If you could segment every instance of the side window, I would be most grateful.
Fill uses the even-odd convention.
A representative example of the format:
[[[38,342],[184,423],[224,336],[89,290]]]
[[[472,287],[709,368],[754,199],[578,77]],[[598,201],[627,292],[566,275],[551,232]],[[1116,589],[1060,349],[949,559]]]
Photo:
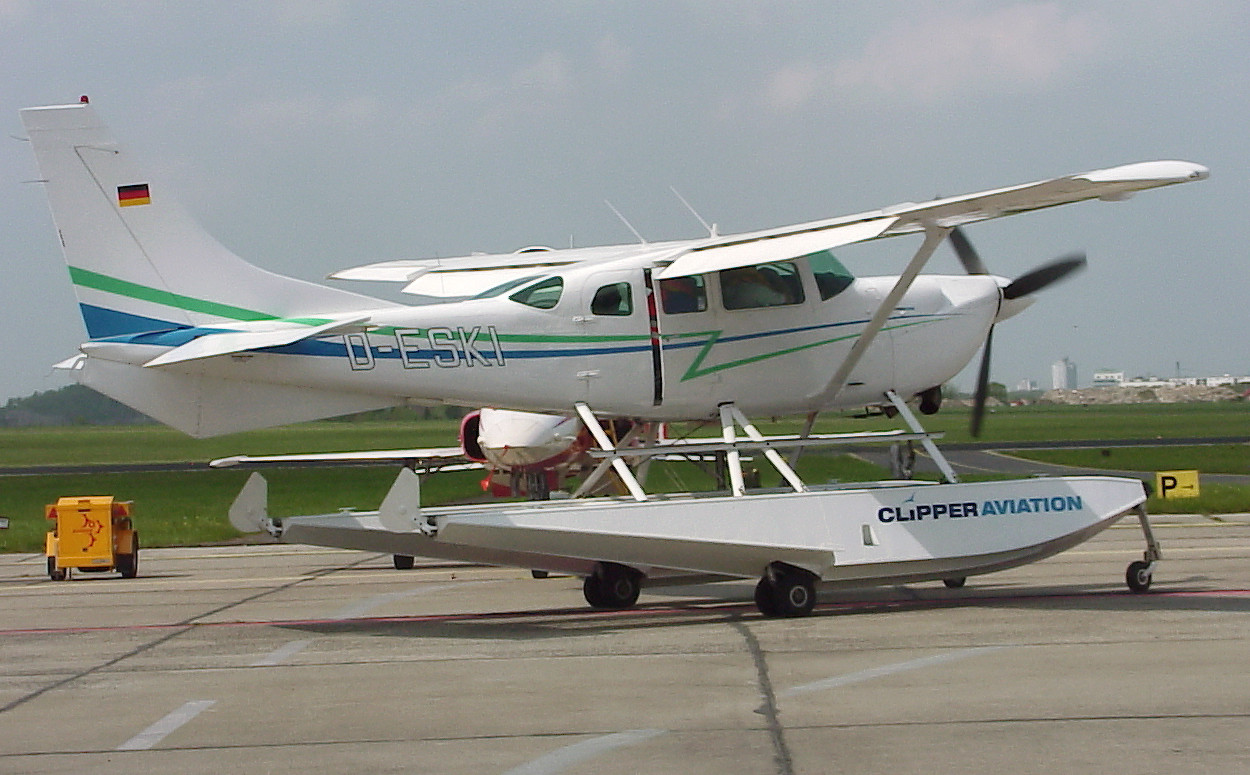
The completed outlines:
[[[800,304],[805,298],[800,277],[794,262],[775,262],[760,265],[723,270],[719,273],[723,303],[727,310],[745,309]]]
[[[628,282],[620,282],[600,287],[596,292],[591,305],[591,314],[605,316],[629,316],[632,312],[632,304],[631,289]]]
[[[563,291],[563,279],[557,275],[522,289],[513,294],[509,298],[516,302],[540,309],[553,309],[557,304]]]
[[[698,275],[663,280],[659,282],[662,310],[667,314],[676,314],[701,312],[707,309],[707,297],[705,283],[703,277]]]
[[[852,284],[854,277],[830,251],[823,251],[807,256],[822,300],[827,300],[840,293]]]

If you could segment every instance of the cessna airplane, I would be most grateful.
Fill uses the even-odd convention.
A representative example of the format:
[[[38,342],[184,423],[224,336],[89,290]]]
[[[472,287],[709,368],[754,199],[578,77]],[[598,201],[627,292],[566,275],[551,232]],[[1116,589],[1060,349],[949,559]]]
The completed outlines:
[[[961,486],[906,404],[917,397],[923,413],[938,410],[941,388],[983,348],[981,384],[987,382],[992,328],[1030,304],[1032,294],[1083,265],[1082,256],[1064,258],[1013,280],[990,274],[958,228],[977,221],[1089,199],[1123,200],[1138,191],[1206,178],[1205,167],[1182,161],[1146,162],[774,229],[688,240],[555,250],[536,246],[510,254],[376,263],[336,272],[331,278],[402,283],[404,292],[446,297],[443,303],[404,305],[271,273],[244,261],[210,237],[118,146],[85,99],[76,104],[22,110],[90,341],[61,366],[83,383],[193,436],[208,436],[411,403],[444,403],[504,410],[493,438],[487,410],[463,439],[483,460],[513,449],[521,466],[584,450],[600,462],[577,494],[588,493],[612,471],[632,498],[436,512],[421,509],[415,475],[402,473],[380,511],[353,525],[268,520],[256,500],[263,487],[250,485],[233,514],[242,525],[269,525],[284,538],[492,562],[582,574],[589,603],[605,608],[631,605],[643,584],[681,573],[760,577],[756,601],[766,614],[809,612],[817,582],[889,583],[922,578],[956,579],[1038,559],[1084,539],[1145,500],[1139,482],[1093,477]],[[918,439],[939,462],[949,483],[824,492],[804,485],[777,451],[861,440]],[[720,421],[723,440],[684,448],[726,453],[731,483],[729,495],[676,502],[647,496],[628,461],[673,451],[656,440],[656,423],[679,420]],[[876,405],[901,413],[911,432],[764,439],[747,417],[788,415]],[[842,245],[907,234],[921,235],[921,244],[900,276],[856,277],[830,252]],[[794,492],[747,497],[739,457],[743,449],[761,449]],[[966,516],[1030,513],[1048,511],[1047,529],[971,530]],[[921,275],[927,260],[949,236],[968,273],[956,276]],[[1142,511],[1149,544],[1136,586],[1147,585],[1158,554]],[[870,510],[865,522],[839,517],[852,502]],[[808,498],[806,505],[770,503],[773,497]],[[941,536],[922,535],[938,524],[955,526]],[[796,523],[794,511],[826,514]]]

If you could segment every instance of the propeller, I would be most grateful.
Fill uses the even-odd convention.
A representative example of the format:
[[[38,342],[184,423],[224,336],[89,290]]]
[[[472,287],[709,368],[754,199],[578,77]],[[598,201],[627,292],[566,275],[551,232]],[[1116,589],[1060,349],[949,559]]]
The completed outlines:
[[[1002,299],[1012,300],[1033,294],[1065,278],[1086,265],[1086,256],[1082,253],[1072,253],[1042,265],[1020,276],[1002,288]],[[984,343],[975,392],[970,425],[970,436],[979,437],[985,412],[989,384],[993,328],[992,323]],[[977,275],[989,274],[979,255],[960,228],[956,226],[949,236],[954,251],[968,274]]]

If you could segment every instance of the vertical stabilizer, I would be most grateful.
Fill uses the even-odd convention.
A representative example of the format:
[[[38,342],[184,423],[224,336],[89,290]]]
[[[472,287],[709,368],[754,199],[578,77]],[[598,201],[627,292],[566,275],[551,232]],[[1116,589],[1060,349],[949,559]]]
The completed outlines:
[[[391,307],[388,302],[271,273],[248,263],[225,248],[185,213],[161,181],[147,177],[113,139],[90,105],[83,103],[21,110],[21,117],[32,143],[86,327],[92,339],[238,321],[266,320]]]

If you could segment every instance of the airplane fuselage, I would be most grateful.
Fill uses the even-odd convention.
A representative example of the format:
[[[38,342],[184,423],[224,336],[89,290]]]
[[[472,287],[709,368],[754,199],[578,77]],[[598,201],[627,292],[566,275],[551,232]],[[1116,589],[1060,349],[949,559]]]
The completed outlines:
[[[724,272],[660,282],[637,259],[574,268],[559,274],[541,275],[482,298],[416,306],[393,306],[365,312],[370,319],[359,330],[234,356],[189,361],[159,368],[246,383],[285,384],[414,401],[491,406],[534,411],[565,412],[576,402],[585,402],[601,413],[657,420],[701,418],[721,402],[734,402],[746,412],[774,415],[880,403],[887,389],[908,396],[948,381],[970,361],[1000,309],[999,281],[991,276],[921,276],[908,291],[841,390],[830,394],[830,379],[897,278],[843,276],[841,288],[831,287],[806,257],[764,266],[766,279],[735,276]],[[83,349],[93,357],[139,365],[187,339],[186,330],[88,343]],[[693,287],[697,299],[678,298]]]

